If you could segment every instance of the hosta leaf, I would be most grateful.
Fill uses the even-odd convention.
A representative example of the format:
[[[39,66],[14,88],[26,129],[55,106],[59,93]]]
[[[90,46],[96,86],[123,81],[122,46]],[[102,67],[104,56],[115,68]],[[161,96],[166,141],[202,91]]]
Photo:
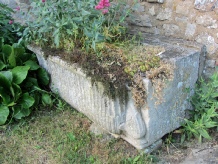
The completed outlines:
[[[13,69],[12,70],[13,78],[13,82],[17,84],[19,84],[23,82],[23,81],[26,77],[28,73],[28,70],[31,68],[28,66],[18,66]]]
[[[31,96],[33,96],[35,100],[34,104],[32,105],[34,106],[38,105],[40,101],[41,96],[38,92],[34,92]]]
[[[0,71],[3,70],[6,66],[0,59]]]
[[[16,58],[13,51],[12,51],[11,55],[9,57],[9,64],[14,67],[16,66]]]
[[[2,103],[6,105],[8,105],[10,102],[10,95],[8,95],[7,90],[5,88],[1,87],[0,88],[0,97],[2,98],[3,102]]]
[[[27,77],[25,81],[25,87],[28,88],[35,86],[38,86],[38,82],[36,78],[28,77]]]
[[[48,85],[49,81],[49,76],[47,72],[44,68],[39,68],[37,71],[38,74],[37,75],[39,82],[44,85]]]
[[[29,60],[24,63],[25,65],[30,67],[30,70],[36,70],[40,67],[36,62],[32,60]]]
[[[3,45],[2,47],[2,51],[5,55],[8,59],[11,54],[13,50],[13,47],[9,45]]]
[[[42,96],[42,103],[45,105],[52,105],[52,100],[49,94],[45,93],[43,93]]]
[[[13,45],[15,57],[16,56],[18,57],[21,56],[25,53],[25,49],[17,43],[15,43]]]
[[[31,112],[31,111],[28,107],[27,109],[19,107],[18,105],[16,108],[15,106],[14,113],[14,118],[18,119],[22,119],[20,118],[28,116]]]
[[[0,125],[6,124],[5,123],[7,120],[7,118],[9,114],[9,110],[7,106],[1,105],[0,106]]]
[[[1,72],[11,83],[13,80],[13,76],[11,71],[1,71]]]
[[[24,93],[19,100],[19,104],[23,107],[21,108],[27,109],[31,107],[32,105],[33,107],[34,101],[35,101],[33,97],[29,96],[29,93]]]
[[[14,101],[16,102],[20,97],[22,93],[22,91],[19,85],[18,85],[14,83],[12,83],[12,86],[14,90]]]
[[[3,42],[4,42],[4,38],[2,37],[0,37],[0,52],[2,50]]]
[[[10,89],[11,85],[10,79],[8,79],[1,71],[0,74],[0,86],[1,86],[7,89]]]

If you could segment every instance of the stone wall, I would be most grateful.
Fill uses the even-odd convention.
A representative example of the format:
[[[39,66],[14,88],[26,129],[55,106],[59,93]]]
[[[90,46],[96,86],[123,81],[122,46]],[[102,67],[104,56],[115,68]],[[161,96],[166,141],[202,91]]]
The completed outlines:
[[[208,76],[214,71],[216,66],[218,66],[218,0],[145,0],[138,0],[139,4],[134,8],[134,13],[130,20],[131,28],[132,29],[138,32],[139,31],[150,33],[157,35],[164,35],[170,37],[181,38],[186,40],[193,41],[206,45],[208,53],[206,58],[204,75]],[[0,0],[2,2],[8,4],[11,8],[15,8],[16,6],[20,6],[22,11],[27,11],[28,7],[29,0]],[[128,4],[132,4],[135,0],[126,0]],[[19,18],[19,15],[15,17]]]
[[[140,2],[139,1],[139,5],[135,8],[133,17],[131,18],[132,30],[139,31],[156,34],[179,38],[184,38],[182,39],[193,41],[206,45],[208,53],[205,64],[205,75],[210,75],[214,71],[216,66],[218,66],[218,0],[166,0],[162,1],[154,0],[149,0]],[[158,3],[149,3],[152,1],[156,1]],[[127,1],[132,3],[132,0]]]

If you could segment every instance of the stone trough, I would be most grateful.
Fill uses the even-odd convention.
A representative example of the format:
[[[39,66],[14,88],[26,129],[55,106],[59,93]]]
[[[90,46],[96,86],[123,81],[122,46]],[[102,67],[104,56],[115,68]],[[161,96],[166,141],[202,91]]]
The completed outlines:
[[[180,127],[183,120],[186,115],[187,110],[191,109],[190,98],[193,94],[193,90],[201,69],[202,57],[205,53],[205,49],[191,43],[185,42],[182,40],[171,40],[155,36],[147,35],[144,44],[160,45],[164,47],[166,51],[161,54],[161,58],[169,62],[174,65],[174,76],[172,80],[168,82],[161,94],[164,100],[163,102],[157,105],[154,95],[155,91],[150,80],[145,78],[143,82],[147,91],[147,96],[145,105],[140,109],[137,109],[135,105],[130,92],[128,101],[123,104],[119,98],[114,99],[114,100],[103,94],[104,90],[102,83],[97,83],[97,86],[93,85],[90,78],[87,78],[83,70],[79,68],[77,64],[70,64],[56,56],[51,56],[45,57],[46,55],[39,47],[27,47],[36,54],[40,65],[48,71],[51,77],[50,87],[62,97],[67,102],[73,107],[84,114],[93,121],[95,125],[116,137],[120,137],[127,141],[138,149],[143,149],[147,152],[152,150],[161,144],[161,138],[166,134]]]

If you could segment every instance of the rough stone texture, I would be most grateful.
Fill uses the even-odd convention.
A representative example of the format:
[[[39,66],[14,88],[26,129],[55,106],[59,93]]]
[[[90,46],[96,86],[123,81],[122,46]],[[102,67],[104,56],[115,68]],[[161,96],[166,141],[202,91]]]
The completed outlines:
[[[136,31],[141,31],[154,34],[158,34],[172,37],[176,38],[180,38],[191,41],[195,41],[202,44],[206,45],[208,53],[206,57],[207,60],[211,60],[216,61],[218,57],[217,51],[218,37],[218,0],[197,0],[193,1],[181,0],[165,0],[163,4],[155,3],[143,2],[143,6],[145,7],[145,11],[138,14],[137,19],[140,19],[140,15],[148,14],[150,21],[151,19],[151,26],[136,26],[130,28]],[[216,70],[210,71],[205,68],[204,72],[205,72],[206,77],[212,75],[210,74]],[[139,22],[141,20],[136,20]]]
[[[143,27],[152,27],[151,21],[149,17],[149,15],[145,14],[144,15],[134,16],[132,17],[131,22],[132,24]]]
[[[163,26],[164,34],[167,36],[169,36],[176,35],[174,34],[179,32],[179,27],[177,25],[173,24],[164,24]]]
[[[164,21],[162,20],[167,20],[171,18],[172,12],[169,8],[165,8],[167,9],[161,11],[157,16],[156,19],[159,20]]]
[[[185,34],[188,38],[191,37],[195,34],[196,28],[196,24],[194,24],[188,23],[186,29]]]
[[[208,53],[206,59],[216,61],[218,57],[217,51],[218,37],[218,0],[197,0],[193,1],[181,0],[147,0],[139,3],[134,10],[136,15],[130,19],[130,23],[135,26],[129,28],[138,32],[139,31],[146,32],[150,33],[164,35],[172,37],[185,39],[198,42],[207,45]],[[0,2],[4,2],[14,9],[16,6],[20,6],[22,11],[27,11],[28,9],[29,0],[0,0]],[[209,42],[205,41],[201,41],[203,36],[204,35],[211,36],[212,40]],[[16,17],[19,22],[23,23],[22,21],[23,17],[16,13]],[[203,71],[208,75],[210,75],[206,69]],[[130,0],[126,2],[132,3],[132,1]]]
[[[145,105],[141,109],[137,109],[135,105],[130,92],[128,101],[123,104],[118,97],[114,101],[102,93],[105,92],[101,83],[96,83],[96,85],[92,85],[90,78],[87,78],[77,64],[70,64],[57,57],[49,56],[46,60],[43,56],[43,52],[38,48],[29,47],[29,49],[36,53],[39,60],[40,65],[47,69],[51,76],[51,88],[56,92],[71,105],[79,111],[83,113],[87,116],[97,125],[109,133],[117,137],[121,137],[130,143],[138,149],[148,148],[149,150],[153,149],[161,143],[160,139],[166,134],[179,127],[185,116],[187,109],[191,109],[191,105],[188,99],[192,96],[195,83],[198,78],[200,51],[198,45],[187,43],[182,40],[172,40],[167,38],[144,34],[145,36],[144,44],[151,44],[164,46],[166,51],[159,56],[163,59],[174,65],[174,78],[166,84],[166,88],[163,89],[163,92],[159,93],[165,99],[161,104],[156,104],[157,100],[154,95],[155,94],[155,90],[150,80],[146,79],[143,80],[147,93],[147,97]],[[190,92],[187,92],[187,88],[189,88]]]

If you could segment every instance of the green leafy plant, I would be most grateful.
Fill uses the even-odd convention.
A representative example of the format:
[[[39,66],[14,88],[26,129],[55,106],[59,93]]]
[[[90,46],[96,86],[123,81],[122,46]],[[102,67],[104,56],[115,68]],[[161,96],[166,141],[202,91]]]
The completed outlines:
[[[120,39],[125,35],[126,29],[123,25],[124,20],[128,15],[130,11],[129,9],[121,10],[123,8],[121,3],[118,5],[107,3],[107,9],[101,9],[96,6],[98,1],[94,0],[74,0],[76,1],[62,0],[59,1],[55,0],[45,1],[43,2],[34,0],[31,4],[31,9],[26,15],[27,18],[26,23],[27,25],[23,33],[22,41],[29,43],[33,43],[42,46],[48,45],[52,47],[59,48],[63,48],[66,50],[71,50],[75,48],[75,47],[79,47],[87,50],[87,51],[91,50],[97,52],[102,47],[100,43],[107,42],[113,42]]]
[[[1,42],[0,47],[0,125],[11,122],[14,119],[20,119],[29,115],[31,112],[34,106],[38,105],[40,101],[45,105],[51,105],[52,102],[49,93],[42,89],[41,90],[41,86],[46,86],[49,82],[49,77],[46,71],[37,64],[35,55],[25,52],[25,49],[21,46],[17,44],[13,44],[12,46],[7,44],[3,44],[3,38],[0,38]]]
[[[11,16],[14,12],[11,8],[7,7],[7,5],[0,3],[0,36],[4,38],[4,42],[9,44],[13,44],[13,43],[17,42],[18,38],[22,31],[22,26],[17,23],[16,24]]]
[[[211,138],[208,132],[210,128],[218,127],[218,72],[216,71],[211,78],[207,82],[202,78],[200,79],[195,91],[195,95],[193,97],[191,101],[193,105],[194,109],[193,111],[190,111],[190,119],[185,119],[185,123],[183,126],[183,131],[185,132],[182,138],[183,142],[186,137],[189,139],[193,136],[194,136],[199,139],[199,143],[200,142],[202,141],[202,137],[207,139],[211,139]]]

